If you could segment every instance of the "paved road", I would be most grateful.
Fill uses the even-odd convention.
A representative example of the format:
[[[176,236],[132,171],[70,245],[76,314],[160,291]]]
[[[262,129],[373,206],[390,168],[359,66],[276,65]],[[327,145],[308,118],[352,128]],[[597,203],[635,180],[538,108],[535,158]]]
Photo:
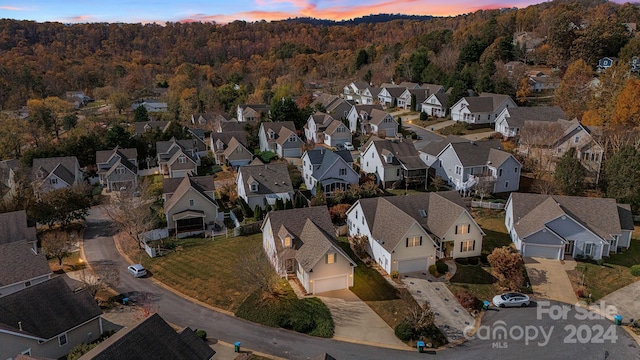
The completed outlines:
[[[135,279],[126,272],[127,264],[115,248],[109,223],[101,219],[100,212],[93,208],[87,220],[87,227],[84,238],[84,252],[89,263],[108,261],[117,264],[121,269],[121,284],[116,290],[133,298],[145,294],[154,300],[160,315],[167,321],[178,325],[206,330],[210,337],[230,343],[241,341],[247,348],[287,359],[307,359],[326,352],[338,359],[421,359],[432,356],[413,352],[381,348],[317,338],[284,330],[266,327],[214,311],[184,299],[156,284],[149,278]],[[565,322],[553,321],[544,316],[542,320],[536,320],[536,307],[526,309],[510,309],[488,313],[483,323],[492,324],[499,320],[505,321],[511,327],[533,324],[537,326],[555,326],[557,334],[562,335],[552,338],[547,347],[540,347],[534,344],[525,345],[523,340],[508,340],[507,348],[495,348],[490,341],[477,339],[469,341],[455,348],[436,352],[439,359],[480,359],[513,358],[520,360],[545,358],[544,354],[554,354],[546,358],[584,359],[603,359],[605,350],[610,352],[610,359],[619,359],[640,360],[638,348],[628,335],[619,328],[615,328],[618,339],[615,344],[563,344],[562,341],[567,335],[563,329]],[[591,324],[610,325],[609,320],[598,320],[587,323]],[[577,323],[571,316],[568,323]]]

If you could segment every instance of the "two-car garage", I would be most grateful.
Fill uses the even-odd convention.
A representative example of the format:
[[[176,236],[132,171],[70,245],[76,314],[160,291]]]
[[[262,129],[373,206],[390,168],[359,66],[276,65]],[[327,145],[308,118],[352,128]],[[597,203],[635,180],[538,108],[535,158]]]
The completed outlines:
[[[420,258],[408,259],[402,260],[398,260],[398,266],[397,271],[402,274],[404,273],[417,272],[424,272],[428,270],[429,262],[428,257],[422,257]]]
[[[315,280],[313,284],[313,294],[331,291],[337,290],[348,289],[349,285],[349,281],[348,275],[344,274],[346,275],[342,275],[321,279]]]

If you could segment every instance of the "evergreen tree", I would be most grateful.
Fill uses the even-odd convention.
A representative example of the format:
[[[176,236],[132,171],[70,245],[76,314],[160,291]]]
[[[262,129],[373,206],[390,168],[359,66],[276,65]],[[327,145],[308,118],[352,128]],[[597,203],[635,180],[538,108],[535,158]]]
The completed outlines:
[[[605,169],[606,195],[622,203],[630,204],[636,213],[640,207],[640,153],[632,146],[626,146],[616,153],[606,162]]]
[[[146,107],[141,105],[136,108],[134,112],[134,122],[144,122],[149,121],[148,111],[147,111]]]
[[[584,167],[576,157],[576,148],[570,148],[562,157],[556,166],[554,177],[557,186],[565,195],[574,196],[581,195],[584,189],[585,184],[584,183],[586,172]]]

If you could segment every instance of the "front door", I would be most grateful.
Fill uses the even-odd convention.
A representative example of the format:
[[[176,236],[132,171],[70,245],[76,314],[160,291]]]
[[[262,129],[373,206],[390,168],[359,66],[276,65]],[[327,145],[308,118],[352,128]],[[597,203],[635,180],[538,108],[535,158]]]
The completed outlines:
[[[564,254],[572,256],[574,247],[574,240],[568,240],[568,242],[569,243],[565,244],[565,249]]]
[[[454,246],[454,241],[446,241],[448,242],[444,242],[444,257],[447,258],[451,258],[453,254]]]

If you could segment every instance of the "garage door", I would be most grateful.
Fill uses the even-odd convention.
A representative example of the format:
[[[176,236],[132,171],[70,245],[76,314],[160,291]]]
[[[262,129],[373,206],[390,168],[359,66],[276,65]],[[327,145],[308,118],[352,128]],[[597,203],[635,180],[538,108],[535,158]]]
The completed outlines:
[[[183,170],[179,171],[174,171],[172,172],[172,176],[173,178],[177,178],[186,177],[187,175],[187,171]]]
[[[341,276],[323,279],[318,280],[314,281],[315,285],[314,286],[314,294],[336,290],[346,289],[348,288],[347,275],[341,275]]]
[[[420,258],[408,260],[402,260],[398,262],[398,272],[401,273],[416,272],[421,271],[423,272],[427,270],[428,258]]]
[[[523,257],[537,257],[553,259],[559,259],[560,247],[555,247],[543,246],[532,244],[525,244],[524,247]]]

